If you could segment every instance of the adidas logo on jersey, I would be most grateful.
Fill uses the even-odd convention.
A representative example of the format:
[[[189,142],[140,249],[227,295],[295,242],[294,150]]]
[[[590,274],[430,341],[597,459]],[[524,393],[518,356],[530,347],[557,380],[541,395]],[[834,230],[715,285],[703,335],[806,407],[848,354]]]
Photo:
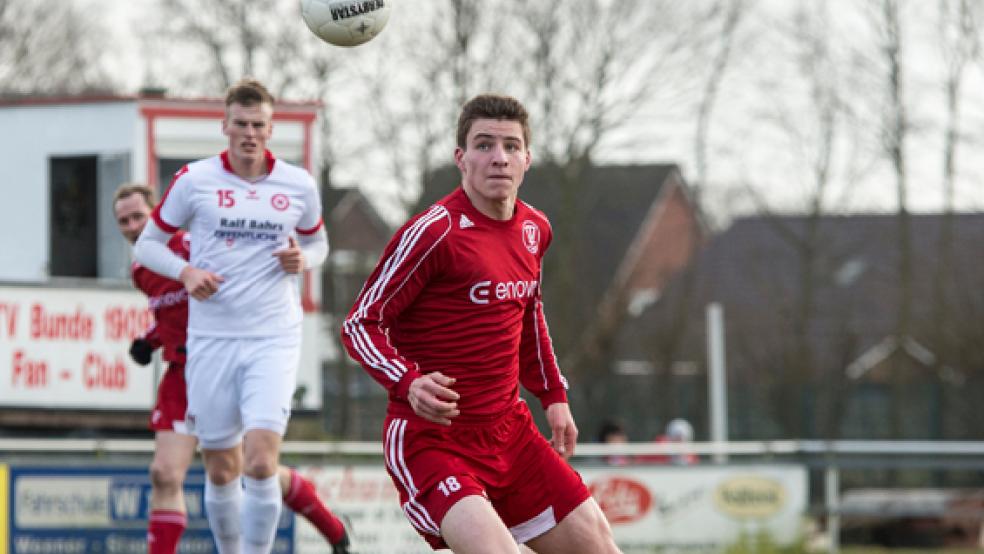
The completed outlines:
[[[459,221],[459,228],[463,229],[472,227],[475,225],[466,215],[462,214]]]

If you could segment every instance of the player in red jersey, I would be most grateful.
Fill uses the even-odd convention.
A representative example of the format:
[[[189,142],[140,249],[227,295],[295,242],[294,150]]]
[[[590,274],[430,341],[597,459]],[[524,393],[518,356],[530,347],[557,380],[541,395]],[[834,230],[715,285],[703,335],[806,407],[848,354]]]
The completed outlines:
[[[342,335],[348,352],[390,393],[384,441],[385,464],[399,492],[402,508],[409,521],[434,549],[449,547],[457,553],[516,553],[521,542],[539,553],[618,553],[608,523],[579,476],[564,460],[573,453],[578,432],[567,403],[566,383],[557,366],[543,313],[540,287],[542,258],[553,237],[546,216],[516,198],[531,160],[526,110],[513,98],[484,94],[467,102],[459,118],[454,159],[462,175],[462,186],[404,225],[391,240],[345,321]],[[550,443],[537,431],[527,406],[519,397],[520,383],[539,398],[552,432]]]
[[[150,520],[148,532],[148,554],[175,554],[187,521],[182,485],[198,441],[187,429],[184,421],[187,403],[184,369],[186,358],[185,346],[188,314],[188,295],[182,283],[161,276],[134,262],[130,268],[134,284],[148,296],[155,323],[143,336],[134,340],[130,349],[130,356],[141,365],[149,365],[154,350],[163,347],[163,359],[169,363],[158,388],[157,404],[152,412],[150,426],[155,432],[155,454],[150,469],[152,487]],[[347,554],[349,541],[343,525],[319,499],[312,483],[290,468],[280,465],[278,475],[285,503],[294,511],[308,519],[333,546],[333,554]],[[120,231],[131,244],[136,241],[148,220],[155,203],[152,188],[141,184],[124,184],[117,189],[113,201],[114,214]],[[168,247],[186,260],[191,255],[186,233],[179,231],[169,240]]]

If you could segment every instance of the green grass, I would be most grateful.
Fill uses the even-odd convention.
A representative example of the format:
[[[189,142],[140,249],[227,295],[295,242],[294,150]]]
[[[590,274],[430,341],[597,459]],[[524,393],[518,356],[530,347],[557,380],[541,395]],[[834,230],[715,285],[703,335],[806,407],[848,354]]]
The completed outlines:
[[[877,547],[841,547],[841,554],[914,554],[918,553],[923,554],[929,552],[942,552],[946,554],[979,554],[984,551],[980,549],[957,548],[937,549],[892,549]]]

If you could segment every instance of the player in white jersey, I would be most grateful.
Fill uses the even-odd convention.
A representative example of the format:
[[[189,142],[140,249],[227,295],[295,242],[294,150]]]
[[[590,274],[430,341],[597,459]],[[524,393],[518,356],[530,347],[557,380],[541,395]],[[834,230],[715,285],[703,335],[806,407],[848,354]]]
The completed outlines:
[[[295,275],[324,261],[328,251],[317,186],[308,172],[273,157],[265,148],[272,131],[273,98],[260,82],[244,79],[229,89],[226,96],[226,115],[222,127],[229,140],[228,150],[219,155],[192,163],[179,171],[134,248],[137,260],[157,273],[182,281],[190,295],[186,375],[188,390],[187,423],[201,443],[207,475],[205,498],[209,522],[221,553],[270,553],[281,508],[277,471],[280,445],[289,417],[300,352],[301,313]],[[187,224],[193,243],[190,263],[173,254],[165,245],[171,234]]]

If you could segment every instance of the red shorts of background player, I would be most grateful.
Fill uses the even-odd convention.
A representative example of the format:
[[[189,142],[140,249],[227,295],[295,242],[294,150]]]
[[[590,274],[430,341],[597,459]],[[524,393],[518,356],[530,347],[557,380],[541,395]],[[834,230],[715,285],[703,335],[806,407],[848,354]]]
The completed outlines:
[[[447,546],[440,534],[440,523],[452,505],[467,495],[482,495],[488,498],[518,543],[523,543],[547,532],[591,495],[580,477],[552,448],[536,427],[525,402],[520,402],[513,411],[483,423],[466,424],[455,421],[448,428],[415,418],[405,419],[391,413],[385,420],[384,450],[387,470],[398,490],[403,511],[418,533],[436,550]]]
[[[150,421],[150,428],[154,431],[172,431],[183,434],[189,434],[184,421],[187,407],[187,396],[184,363],[176,362],[170,362],[158,386],[157,393],[157,402],[151,414]]]

